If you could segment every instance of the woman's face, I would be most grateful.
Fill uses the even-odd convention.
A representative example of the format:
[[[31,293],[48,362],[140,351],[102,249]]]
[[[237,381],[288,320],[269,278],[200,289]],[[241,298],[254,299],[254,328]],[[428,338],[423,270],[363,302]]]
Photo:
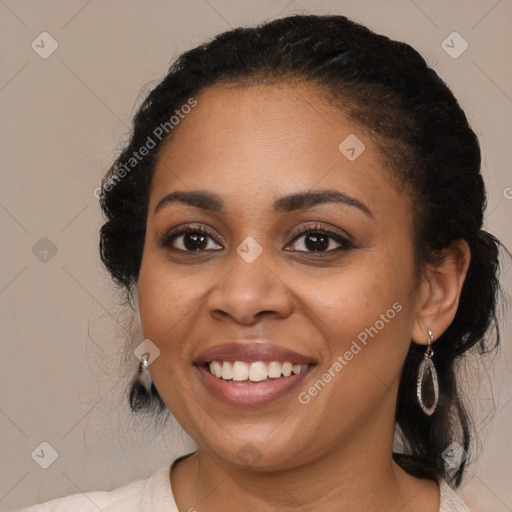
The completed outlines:
[[[379,443],[391,444],[394,430],[394,409],[401,368],[409,346],[417,314],[418,292],[412,246],[412,213],[409,199],[397,188],[367,131],[327,105],[313,86],[281,84],[270,86],[212,87],[199,94],[196,106],[180,121],[159,158],[151,188],[145,244],[137,291],[143,332],[161,351],[150,367],[152,379],[169,409],[198,445],[201,452],[233,464],[249,464],[264,469],[290,468],[347,450],[378,450]]]

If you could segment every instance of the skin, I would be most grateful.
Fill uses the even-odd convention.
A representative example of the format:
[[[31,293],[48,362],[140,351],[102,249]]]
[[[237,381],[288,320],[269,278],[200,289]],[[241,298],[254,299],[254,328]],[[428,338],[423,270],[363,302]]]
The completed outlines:
[[[180,511],[261,510],[439,511],[439,490],[436,483],[411,477],[392,462],[395,403],[401,369],[411,340],[426,345],[428,328],[438,337],[454,318],[469,259],[468,246],[462,241],[447,249],[442,264],[418,277],[412,247],[412,202],[392,178],[368,131],[330,106],[312,84],[276,84],[245,87],[213,86],[197,95],[197,106],[177,126],[160,154],[151,188],[145,244],[138,284],[138,298],[143,334],[162,351],[150,366],[151,376],[169,409],[198,445],[198,452],[175,465],[170,482]],[[317,364],[300,386],[278,402],[254,407],[238,407],[219,401],[206,390],[192,361],[203,350],[235,339],[250,340],[262,338],[310,357]],[[306,390],[342,356],[361,332],[373,325],[397,302],[403,307],[307,405],[299,402],[297,393]],[[273,201],[288,194],[327,189],[338,190],[364,203],[371,214],[351,205],[330,202],[289,212],[274,213]],[[160,200],[170,192],[200,190],[215,194],[224,202],[225,214],[177,202],[155,209]],[[299,228],[320,226],[353,241],[344,251],[312,251],[307,235],[295,235]],[[165,248],[160,242],[172,228],[187,225],[206,227],[210,235],[206,251],[180,251],[187,236],[178,236]],[[355,161],[349,161],[337,147],[350,134],[355,134],[367,147]],[[253,263],[246,263],[235,250],[250,235],[264,251]],[[244,465],[237,455],[249,441],[258,455],[252,465]],[[332,238],[327,250],[340,245]]]

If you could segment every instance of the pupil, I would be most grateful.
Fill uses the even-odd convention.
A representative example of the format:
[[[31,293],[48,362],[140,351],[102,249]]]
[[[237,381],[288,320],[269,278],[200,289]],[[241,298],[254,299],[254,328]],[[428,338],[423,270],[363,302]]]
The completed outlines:
[[[207,244],[206,236],[198,233],[190,233],[185,237],[184,242],[185,247],[189,250],[200,250],[205,248]]]
[[[327,249],[329,241],[327,236],[322,235],[318,235],[312,234],[314,235],[308,235],[306,239],[306,247],[311,250],[316,251]]]

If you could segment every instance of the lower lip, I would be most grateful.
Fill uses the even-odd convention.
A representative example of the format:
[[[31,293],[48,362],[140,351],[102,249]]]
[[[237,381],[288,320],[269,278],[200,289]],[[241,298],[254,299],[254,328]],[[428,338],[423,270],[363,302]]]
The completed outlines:
[[[207,368],[203,365],[197,365],[196,367],[206,388],[217,398],[232,405],[249,407],[267,404],[282,399],[293,391],[312,369],[314,365],[311,365],[304,371],[298,374],[287,377],[273,378],[258,382],[224,380],[213,376]]]

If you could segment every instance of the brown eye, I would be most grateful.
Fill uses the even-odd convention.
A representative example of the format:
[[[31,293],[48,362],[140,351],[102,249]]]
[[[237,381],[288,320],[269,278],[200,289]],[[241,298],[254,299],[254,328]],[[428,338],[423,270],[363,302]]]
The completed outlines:
[[[185,252],[200,252],[212,250],[219,250],[223,248],[214,241],[212,237],[206,230],[199,228],[184,228],[186,229],[174,230],[165,236],[164,240],[161,243],[161,245],[170,249]]]
[[[183,235],[183,245],[186,250],[203,250],[207,248],[208,244],[208,239],[205,235],[198,233],[190,233]]]
[[[304,235],[297,238],[294,242],[295,248],[293,249],[299,251],[320,252],[324,252],[335,249],[340,246],[340,244],[327,235],[320,233],[312,233]]]
[[[290,246],[294,250],[300,252],[308,252],[327,253],[349,249],[353,247],[351,242],[339,234],[316,228],[312,229],[311,228],[305,230],[296,237]]]

